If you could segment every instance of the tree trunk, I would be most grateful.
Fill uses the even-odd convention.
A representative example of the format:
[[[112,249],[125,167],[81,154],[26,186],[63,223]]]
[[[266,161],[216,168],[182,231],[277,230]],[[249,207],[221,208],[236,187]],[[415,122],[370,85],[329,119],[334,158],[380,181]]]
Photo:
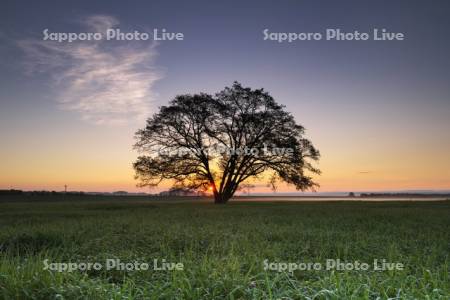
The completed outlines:
[[[214,198],[215,198],[215,199],[214,203],[217,204],[226,204],[228,202],[229,198],[222,194],[216,194]]]

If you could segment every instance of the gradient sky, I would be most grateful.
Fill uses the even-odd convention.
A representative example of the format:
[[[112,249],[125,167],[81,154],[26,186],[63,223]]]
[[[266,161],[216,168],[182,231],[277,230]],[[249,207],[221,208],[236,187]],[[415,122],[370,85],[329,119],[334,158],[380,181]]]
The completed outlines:
[[[235,80],[254,88],[264,87],[279,102],[285,105],[307,130],[307,135],[323,154],[319,166],[323,173],[317,180],[321,185],[320,191],[348,191],[450,189],[450,5],[448,1],[297,1],[137,1],[128,3],[121,1],[3,1],[0,13],[0,188],[41,189],[62,190],[65,183],[72,190],[98,191],[137,190],[131,165],[138,154],[132,150],[134,132],[144,125],[144,118],[178,94],[200,92],[215,93]],[[184,41],[146,42],[79,42],[71,44],[42,41],[44,28],[54,32],[86,32],[105,25],[117,26],[120,30],[149,32],[154,28],[184,33]],[[328,28],[340,28],[345,31],[371,32],[375,27],[405,33],[405,41],[306,41],[290,43],[264,42],[262,31],[267,28],[272,32],[322,32]],[[293,190],[283,186],[281,191]]]

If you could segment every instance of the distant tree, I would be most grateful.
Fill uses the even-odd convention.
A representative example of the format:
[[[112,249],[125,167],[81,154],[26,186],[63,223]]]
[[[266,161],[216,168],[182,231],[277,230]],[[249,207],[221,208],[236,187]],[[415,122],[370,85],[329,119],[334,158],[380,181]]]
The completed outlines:
[[[216,203],[226,203],[244,182],[250,178],[267,179],[274,189],[280,180],[293,185],[299,190],[314,189],[317,185],[310,176],[321,172],[311,164],[319,159],[319,153],[309,140],[304,137],[304,128],[295,121],[292,115],[284,110],[284,106],[277,104],[273,98],[262,89],[251,90],[236,82],[214,96],[202,93],[192,95],[188,94],[175,97],[168,105],[160,108],[159,112],[147,120],[146,127],[136,133],[136,141],[135,148],[142,153],[133,165],[140,186],[155,186],[166,180],[172,181],[175,186],[198,190],[209,190],[213,193]]]
[[[164,191],[160,193],[159,194],[159,195],[166,196],[197,196],[200,194],[195,190],[183,187],[173,187],[168,190],[169,191]]]
[[[349,192],[348,197],[355,197],[355,193],[353,192]]]

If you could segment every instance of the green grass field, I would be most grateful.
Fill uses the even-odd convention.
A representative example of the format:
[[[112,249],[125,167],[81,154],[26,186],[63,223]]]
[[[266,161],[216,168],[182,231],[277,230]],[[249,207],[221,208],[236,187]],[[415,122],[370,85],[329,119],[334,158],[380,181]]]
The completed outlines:
[[[55,196],[45,200],[35,196],[0,201],[0,298],[7,299],[378,299],[449,299],[450,202],[295,202],[251,202],[237,202],[219,206],[203,202],[151,201],[143,198],[121,197],[79,197],[60,199]],[[44,260],[51,262],[103,262],[109,258],[117,258],[124,262],[151,262],[155,259],[184,263],[184,271],[143,270],[139,271],[99,270],[64,272],[44,270]],[[405,270],[389,271],[359,270],[297,270],[292,273],[264,270],[264,259],[273,262],[318,262],[324,264],[327,259],[339,259],[346,262],[360,261],[371,264],[375,258],[404,264]]]

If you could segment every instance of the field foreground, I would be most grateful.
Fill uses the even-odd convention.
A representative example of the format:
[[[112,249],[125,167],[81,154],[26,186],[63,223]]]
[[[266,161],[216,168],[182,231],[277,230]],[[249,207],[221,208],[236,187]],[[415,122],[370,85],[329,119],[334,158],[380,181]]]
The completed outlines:
[[[378,298],[423,299],[447,299],[450,294],[449,279],[450,201],[414,202],[238,202],[219,206],[201,201],[182,202],[149,200],[137,197],[96,197],[51,200],[18,199],[0,202],[0,298],[9,299],[315,299],[374,299]],[[265,262],[283,264],[319,263],[321,269],[288,271],[264,270]],[[68,263],[79,266],[87,262],[101,264],[101,269],[62,271],[46,269],[47,264]],[[145,262],[151,267],[147,270],[119,270],[115,268],[106,270],[107,259],[128,263]],[[370,266],[368,270],[353,270],[325,269],[327,259],[351,264],[366,263]],[[374,259],[405,265],[403,270],[373,270]],[[163,262],[183,264],[183,270],[154,270],[154,259],[161,268]]]

